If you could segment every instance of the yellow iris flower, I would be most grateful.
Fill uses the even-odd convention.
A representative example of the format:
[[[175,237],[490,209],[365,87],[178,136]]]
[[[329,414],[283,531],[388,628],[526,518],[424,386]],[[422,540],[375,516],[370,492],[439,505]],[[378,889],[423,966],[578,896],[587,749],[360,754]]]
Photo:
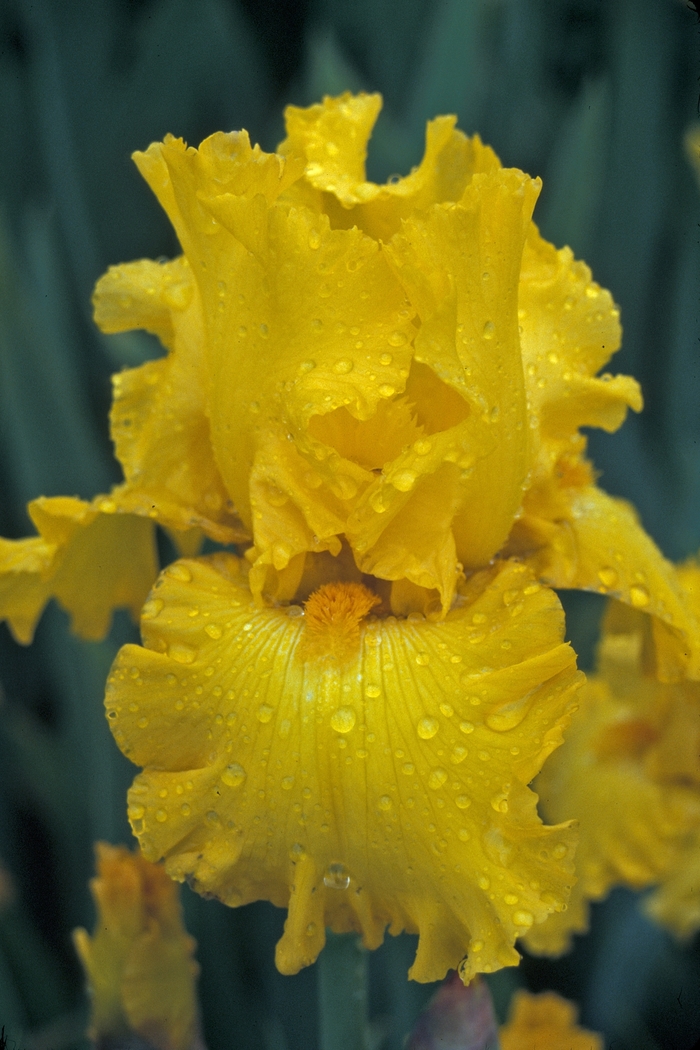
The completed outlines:
[[[645,904],[647,911],[682,937],[700,929],[700,894],[697,877],[700,837],[700,683],[686,680],[670,684],[659,682],[653,674],[652,622],[647,616],[614,602],[608,610],[599,651],[599,670],[580,691],[580,707],[569,728],[564,745],[546,765],[536,784],[544,813],[550,819],[577,819],[579,831],[576,865],[577,878],[567,909],[528,934],[527,946],[537,952],[556,955],[570,947],[571,934],[587,930],[589,902],[602,899],[614,884],[637,889],[658,887]],[[691,607],[700,612],[700,568],[692,563],[678,569],[679,582]]]
[[[162,574],[142,612],[143,647],[125,646],[114,665],[107,691],[108,716],[121,749],[144,768],[129,794],[129,815],[146,857],[165,858],[168,873],[234,905],[263,897],[289,909],[277,965],[289,974],[315,959],[330,928],[360,931],[369,947],[403,928],[421,934],[412,977],[433,981],[458,964],[463,978],[517,962],[514,940],[564,907],[571,880],[573,841],[570,825],[542,826],[529,783],[561,740],[579,680],[556,595],[543,584],[601,590],[651,614],[657,670],[668,678],[698,674],[697,623],[674,574],[627,506],[596,488],[579,427],[617,428],[642,399],[634,379],[596,375],[620,344],[618,311],[582,262],[544,242],[530,219],[541,184],[515,169],[504,169],[493,152],[442,116],[428,125],[424,160],[408,177],[380,186],[365,180],[364,160],[380,97],[345,95],[306,109],[287,109],[287,137],[274,155],[251,146],[246,132],[212,135],[196,150],[169,136],[134,159],[172,222],[185,254],[167,264],[143,261],[111,268],[95,289],[95,319],[106,333],[143,327],[163,340],[168,356],[115,376],[111,427],[125,482],[96,501],[39,500],[29,508],[41,535],[0,546],[0,611],[20,639],[28,640],[45,602],[56,596],[86,637],[104,633],[113,606],[139,607],[155,578],[153,523],[171,530],[183,554],[195,554],[203,535],[224,545],[245,543],[245,558],[224,554],[176,562]]]
[[[576,1023],[577,1012],[575,1006],[552,991],[534,996],[522,990],[515,993],[511,1004],[508,1022],[500,1030],[500,1043],[502,1050],[603,1050],[603,1039],[597,1034],[579,1027]]]
[[[198,968],[193,959],[195,943],[184,929],[177,889],[162,868],[123,848],[99,842],[96,847],[98,875],[90,884],[97,909],[97,925],[92,938],[83,928],[74,931],[74,942],[87,976],[92,998],[89,1036],[100,1044],[135,1033],[160,1050],[192,1050],[197,1034],[197,1010],[195,984]]]

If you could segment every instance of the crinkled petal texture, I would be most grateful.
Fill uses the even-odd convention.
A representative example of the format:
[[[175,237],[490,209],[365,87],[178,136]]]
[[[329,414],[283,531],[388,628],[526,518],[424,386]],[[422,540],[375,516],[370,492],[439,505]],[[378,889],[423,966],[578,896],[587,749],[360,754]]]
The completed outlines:
[[[500,1029],[500,1043],[502,1050],[604,1050],[602,1036],[577,1026],[577,1010],[574,1004],[551,992],[534,995],[520,989],[514,995],[511,1003],[508,1022]]]
[[[170,137],[134,158],[175,225],[198,287],[204,327],[204,417],[225,490],[254,536],[252,589],[282,601],[293,596],[309,552],[338,552],[345,537],[361,570],[387,580],[405,580],[438,593],[445,612],[450,606],[460,566],[483,567],[505,542],[521,508],[523,492],[535,476],[548,476],[580,425],[619,426],[628,406],[641,406],[635,381],[593,377],[619,345],[618,317],[609,296],[591,281],[588,268],[543,242],[530,222],[539,184],[516,170],[503,169],[492,151],[456,130],[454,118],[439,118],[428,126],[424,160],[410,176],[380,187],[365,180],[364,163],[368,139],[380,105],[379,96],[341,96],[305,110],[287,109],[287,137],[278,154],[265,154],[242,133],[213,135],[197,151]]]
[[[289,909],[284,935],[277,948],[278,968],[289,974],[314,961],[323,945],[326,929],[361,932],[368,947],[380,944],[385,930],[419,932],[419,947],[410,975],[421,981],[435,980],[460,963],[463,978],[518,962],[514,940],[565,904],[571,879],[573,844],[570,826],[544,827],[528,784],[560,740],[579,682],[573,651],[563,641],[563,615],[554,593],[538,584],[521,564],[505,562],[473,576],[461,589],[458,604],[443,621],[365,617],[376,599],[364,587],[337,591],[341,621],[317,615],[319,596],[289,610],[258,607],[251,593],[243,561],[227,554],[177,562],[163,573],[143,611],[143,647],[123,647],[108,680],[106,708],[116,740],[126,755],[144,768],[129,793],[129,816],[145,856],[165,859],[167,873],[233,906],[262,898]],[[353,622],[341,620],[355,594],[370,595]]]
[[[84,638],[101,639],[109,629],[113,608],[128,608],[136,619],[157,573],[153,521],[121,512],[116,499],[102,496],[89,503],[70,497],[41,498],[30,503],[29,512],[40,536],[14,541],[0,539],[0,619],[6,619],[16,639],[24,643],[31,641],[36,623],[47,602],[54,597],[70,615],[72,629]]]
[[[158,336],[170,352],[167,356],[113,376],[114,399],[111,414],[111,431],[117,456],[124,470],[125,482],[113,495],[122,509],[152,518],[178,532],[199,529],[220,543],[238,542],[246,535],[232,509],[231,502],[213,457],[206,409],[207,371],[200,297],[187,260],[182,257],[163,264],[145,260],[112,268],[98,281],[93,298],[96,322],[107,334],[140,327]]]
[[[162,868],[123,848],[99,842],[96,846],[98,874],[90,883],[98,914],[98,924],[92,938],[83,928],[74,931],[74,942],[87,976],[92,995],[90,1037],[101,1045],[136,1034],[160,1050],[192,1050],[197,1030],[197,1009],[195,983],[198,967],[193,958],[195,943],[184,929],[177,890]]]
[[[664,685],[644,672],[654,649],[650,618],[613,602],[600,651],[600,673],[582,688],[580,709],[574,717],[563,748],[549,760],[536,782],[545,816],[555,820],[577,818],[580,838],[576,859],[577,878],[566,913],[556,915],[528,935],[528,949],[553,955],[569,949],[571,935],[588,929],[588,901],[603,899],[612,886],[621,884],[636,889],[656,885],[661,887],[650,903],[650,910],[677,931],[686,934],[696,928],[700,911],[700,895],[691,885],[700,828],[700,687],[694,682]]]

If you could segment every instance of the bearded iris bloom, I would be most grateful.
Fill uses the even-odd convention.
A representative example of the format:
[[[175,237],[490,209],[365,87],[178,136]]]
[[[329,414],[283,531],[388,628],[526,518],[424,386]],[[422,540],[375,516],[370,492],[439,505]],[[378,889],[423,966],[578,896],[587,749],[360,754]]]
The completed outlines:
[[[0,609],[20,639],[27,641],[44,603],[55,595],[87,637],[103,634],[113,606],[139,607],[155,579],[153,524],[169,529],[185,555],[197,554],[202,537],[245,550],[177,561],[160,576],[142,611],[143,647],[124,646],[109,677],[106,705],[117,744],[143,768],[129,794],[129,815],[144,854],[199,890],[235,905],[262,898],[289,909],[277,965],[289,974],[316,959],[327,928],[360,931],[368,948],[403,928],[420,934],[412,977],[429,982],[459,964],[463,978],[518,962],[514,941],[564,908],[573,878],[571,825],[543,826],[529,784],[561,740],[580,682],[553,585],[607,592],[649,615],[658,673],[697,675],[697,623],[675,575],[625,504],[595,486],[580,426],[616,429],[642,396],[630,377],[595,376],[620,343],[618,311],[585,266],[542,240],[531,218],[540,183],[501,163],[477,138],[467,139],[448,116],[429,123],[424,161],[408,177],[379,187],[364,178],[365,147],[381,102],[377,96],[347,96],[287,112],[287,137],[274,155],[251,146],[246,132],[212,135],[196,151],[170,136],[134,158],[176,229],[184,255],[165,264],[143,261],[112,268],[96,286],[95,317],[106,333],[142,327],[161,338],[168,356],[115,376],[111,425],[125,483],[92,502],[41,499],[29,508],[41,535],[0,548]]]

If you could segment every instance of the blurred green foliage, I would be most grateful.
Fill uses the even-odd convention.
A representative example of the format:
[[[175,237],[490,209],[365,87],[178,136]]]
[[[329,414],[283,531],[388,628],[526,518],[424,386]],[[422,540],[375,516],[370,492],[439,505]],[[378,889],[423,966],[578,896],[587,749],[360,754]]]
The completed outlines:
[[[544,178],[544,188],[536,216],[546,237],[584,257],[621,306],[625,341],[613,368],[637,375],[644,389],[647,410],[615,436],[593,434],[590,445],[606,489],[634,500],[645,524],[669,556],[682,559],[700,548],[700,358],[698,351],[700,194],[682,150],[682,137],[696,113],[699,29],[682,0],[231,0],[2,0],[0,18],[0,529],[6,537],[28,532],[25,502],[38,495],[75,494],[89,498],[119,478],[107,431],[110,373],[159,353],[151,338],[140,333],[104,338],[91,322],[90,295],[94,282],[110,263],[178,252],[166,220],[128,158],[169,131],[195,144],[214,130],[244,127],[268,150],[283,136],[282,107],[348,89],[380,90],[386,102],[371,148],[368,173],[377,180],[409,169],[421,156],[425,121],[439,112],[456,112],[466,133],[478,131],[508,163]],[[107,642],[84,645],[69,635],[64,614],[51,607],[28,650],[15,645],[4,628],[0,640],[0,857],[7,876],[0,880],[0,1019],[16,1046],[28,1050],[80,1048],[87,1007],[69,930],[94,921],[87,889],[94,839],[129,842],[123,797],[133,771],[111,741],[102,710],[103,681],[117,645],[135,636],[134,626],[119,616]],[[632,895],[619,890],[595,912],[592,934],[561,962],[534,960],[494,976],[492,987],[501,1014],[514,986],[553,987],[581,1003],[584,1024],[604,1032],[616,1050],[684,1050],[700,1032],[700,955],[696,944],[682,947],[641,918]],[[198,940],[205,1037],[210,1050],[313,1050],[318,1044],[315,966],[290,979],[277,974],[271,962],[283,915],[263,903],[234,912],[185,892],[188,927]],[[388,1050],[397,1050],[430,990],[405,982],[413,939],[390,940],[371,960],[370,1014]],[[565,596],[572,639],[589,667],[601,603],[595,595]]]

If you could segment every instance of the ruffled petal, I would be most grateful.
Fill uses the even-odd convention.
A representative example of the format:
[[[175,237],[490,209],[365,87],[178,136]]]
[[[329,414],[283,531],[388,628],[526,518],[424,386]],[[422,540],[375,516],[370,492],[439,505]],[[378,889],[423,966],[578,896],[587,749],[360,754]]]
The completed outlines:
[[[366,181],[365,164],[368,141],[382,104],[381,95],[346,95],[335,98],[326,97],[320,104],[303,109],[291,106],[285,110],[287,137],[277,149],[282,155],[302,158],[305,164],[304,181],[293,186],[288,196],[328,215],[334,228],[357,227],[376,239],[386,242],[400,229],[402,220],[437,203],[459,201],[474,174],[495,171],[501,164],[492,150],[482,144],[478,136],[469,138],[456,128],[456,116],[441,116],[427,123],[424,158],[407,177],[393,177],[390,182],[380,185]]]
[[[16,639],[25,644],[31,641],[36,623],[45,605],[53,596],[70,615],[72,631],[87,639],[98,640],[108,632],[114,608],[128,608],[136,619],[157,573],[157,565],[152,521],[120,512],[115,498],[102,496],[89,503],[66,497],[42,498],[29,503],[29,513],[41,536],[16,541],[0,540],[0,618],[6,619]]]
[[[151,517],[175,531],[198,529],[220,543],[240,542],[247,535],[235,514],[214,458],[206,412],[208,376],[204,344],[205,336],[199,294],[186,259],[180,258],[163,264],[146,260],[111,268],[98,282],[93,299],[97,324],[107,333],[143,328],[157,335],[171,351],[166,357],[113,376],[113,402],[110,419],[116,454],[123,468],[126,482],[119,490],[120,509]]]
[[[625,501],[610,496],[593,485],[567,486],[567,473],[574,475],[580,467],[585,483],[586,465],[574,462],[573,466],[562,462],[557,480],[533,488],[526,496],[524,513],[509,540],[508,551],[527,557],[541,578],[554,587],[590,590],[609,595],[653,617],[656,672],[665,681],[700,677],[700,627],[673,565],[666,560],[641,525],[633,507]]]
[[[564,620],[554,593],[540,587],[520,564],[504,563],[475,576],[463,587],[458,606],[442,621],[361,618],[376,599],[361,584],[335,584],[336,605],[322,606],[322,588],[302,608],[266,609],[254,604],[242,562],[230,555],[177,563],[165,570],[143,611],[144,648],[124,646],[110,674],[105,705],[118,746],[143,769],[129,795],[130,820],[146,857],[164,857],[169,874],[234,906],[263,897],[289,910],[276,961],[285,973],[314,961],[324,942],[324,928],[360,931],[369,948],[380,944],[386,926],[421,934],[411,977],[433,981],[460,963],[463,977],[517,963],[513,940],[565,903],[570,877],[573,834],[567,825],[543,827],[527,783],[559,742],[578,682],[572,650],[561,642]],[[352,622],[341,619],[363,594],[371,598]]]
[[[500,1030],[500,1040],[501,1050],[603,1050],[604,1045],[602,1037],[577,1025],[577,1009],[574,1005],[551,991],[534,996],[523,990],[517,990],[512,999],[507,1023]]]
[[[409,219],[387,249],[422,324],[415,341],[417,361],[425,363],[465,401],[470,415],[452,437],[449,459],[461,466],[460,505],[453,524],[457,555],[464,566],[483,566],[505,542],[521,503],[523,486],[529,463],[525,390],[517,322],[517,297],[522,247],[540,184],[513,170],[500,170],[473,178],[459,206],[435,206],[426,216]]]
[[[598,287],[585,263],[575,260],[569,248],[558,249],[542,239],[535,225],[531,223],[523,254],[519,291],[519,311],[520,335],[529,411],[533,462],[532,481],[551,475],[557,461],[570,445],[570,438],[583,426],[596,426],[611,432],[619,428],[625,418],[628,407],[640,412],[643,401],[638,383],[629,376],[595,376],[620,346],[621,331],[618,311],[609,292]]]

